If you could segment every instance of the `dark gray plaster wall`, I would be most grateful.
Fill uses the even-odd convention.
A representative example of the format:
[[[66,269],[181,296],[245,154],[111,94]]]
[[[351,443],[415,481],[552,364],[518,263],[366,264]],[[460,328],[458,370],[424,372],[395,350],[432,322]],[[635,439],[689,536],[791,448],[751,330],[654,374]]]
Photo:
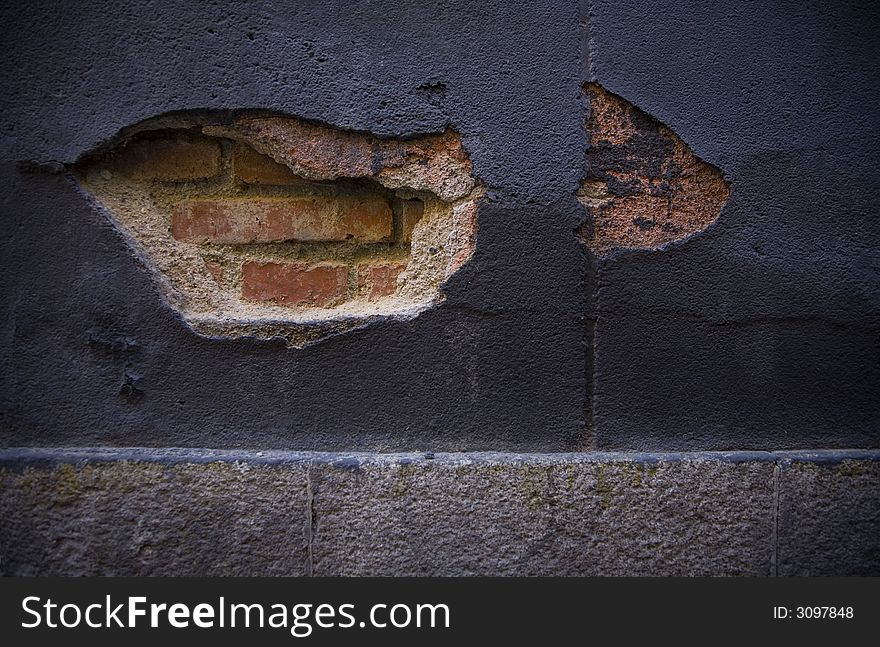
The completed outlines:
[[[490,186],[491,198],[480,208],[477,258],[449,282],[445,305],[409,323],[385,323],[303,350],[286,350],[272,343],[206,341],[193,335],[171,314],[121,240],[65,177],[6,169],[3,250],[4,347],[3,430],[5,444],[77,444],[398,449],[578,448],[586,444],[586,252],[571,234],[584,215],[572,197],[583,170],[580,28],[576,7],[525,3],[457,4],[280,2],[185,5],[178,3],[42,5],[4,10],[4,39],[14,72],[5,80],[4,159],[71,162],[125,126],[160,113],[185,109],[264,108],[384,135],[408,136],[452,126],[461,131],[479,177]],[[125,371],[135,375],[139,399],[118,396]],[[131,339],[125,352],[104,340]]]
[[[0,444],[11,445],[208,446],[340,450],[463,450],[688,449],[880,446],[878,237],[876,155],[876,10],[865,5],[721,2],[702,9],[687,3],[597,2],[400,2],[32,3],[0,9],[3,52],[0,159],[3,163],[0,264],[3,322]],[[133,123],[165,112],[199,109],[263,108],[383,135],[408,136],[456,127],[490,193],[480,207],[476,257],[447,284],[447,302],[413,321],[381,323],[299,351],[254,341],[209,341],[194,336],[165,306],[140,265],[104,217],[51,162],[68,164]],[[586,109],[579,87],[594,79],[674,128],[699,156],[721,168],[732,185],[731,200],[711,230],[667,251],[628,253],[596,262],[572,235],[586,215],[573,196],[585,171]],[[134,383],[138,397],[119,395],[124,383]],[[21,168],[22,159],[49,165]]]
[[[623,253],[600,263],[598,271],[594,416],[597,446],[624,449],[690,448],[877,447],[880,442],[880,240],[878,152],[878,7],[871,3],[758,2],[664,3],[591,2],[592,74],[602,84],[668,124],[704,159],[720,167],[731,185],[731,197],[715,226],[666,252]]]

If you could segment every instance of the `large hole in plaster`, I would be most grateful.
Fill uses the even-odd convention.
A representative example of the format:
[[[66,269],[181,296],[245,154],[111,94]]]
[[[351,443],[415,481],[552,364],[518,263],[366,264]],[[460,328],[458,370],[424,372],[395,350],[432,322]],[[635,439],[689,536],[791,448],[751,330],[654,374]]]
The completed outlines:
[[[473,250],[476,222],[476,202],[483,191],[471,174],[471,162],[454,131],[408,140],[384,139],[278,116],[248,115],[225,119],[201,115],[155,118],[126,130],[109,146],[82,159],[74,168],[81,185],[95,197],[151,269],[166,298],[196,333],[213,337],[282,338],[297,347],[384,317],[413,317],[443,300],[442,283],[468,260]]]

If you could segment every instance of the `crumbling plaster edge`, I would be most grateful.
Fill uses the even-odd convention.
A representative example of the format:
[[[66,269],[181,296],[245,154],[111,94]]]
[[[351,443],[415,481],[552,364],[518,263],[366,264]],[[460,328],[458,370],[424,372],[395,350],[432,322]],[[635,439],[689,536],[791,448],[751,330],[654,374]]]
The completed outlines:
[[[190,333],[205,340],[216,341],[245,340],[257,343],[283,343],[288,350],[302,350],[319,344],[331,338],[362,330],[384,322],[409,321],[445,303],[447,299],[446,282],[475,256],[479,206],[486,198],[486,188],[477,176],[471,172],[473,183],[469,193],[447,202],[451,208],[470,207],[474,212],[473,230],[469,233],[470,245],[451,257],[435,293],[428,298],[415,301],[393,300],[397,307],[362,313],[328,312],[327,316],[315,316],[283,318],[272,316],[238,319],[209,314],[188,312],[183,304],[183,296],[168,277],[155,266],[143,246],[91,189],[83,181],[75,169],[91,159],[106,153],[140,133],[162,128],[191,129],[199,125],[200,119],[215,122],[218,128],[230,126],[240,119],[257,117],[294,119],[303,123],[383,140],[409,141],[456,132],[454,126],[448,123],[441,130],[382,136],[368,131],[341,127],[317,119],[307,119],[268,109],[243,108],[232,110],[193,109],[170,112],[150,117],[120,129],[113,135],[84,151],[71,163],[53,163],[50,172],[63,175],[94,212],[98,214],[121,239],[140,267],[148,275],[163,308]],[[272,326],[262,334],[257,329],[261,326]],[[216,332],[224,326],[232,331],[225,333]],[[463,150],[470,156],[467,147],[462,140]],[[375,179],[378,183],[388,188],[385,182]]]

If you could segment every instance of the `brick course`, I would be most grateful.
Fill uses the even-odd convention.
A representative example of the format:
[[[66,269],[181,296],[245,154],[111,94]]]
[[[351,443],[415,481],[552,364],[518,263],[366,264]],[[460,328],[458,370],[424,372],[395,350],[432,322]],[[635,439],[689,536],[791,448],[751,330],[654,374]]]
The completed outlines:
[[[125,177],[123,205],[131,193],[143,192],[144,204],[154,204],[156,213],[141,205],[122,211],[169,274],[185,292],[188,288],[199,313],[223,305],[225,317],[230,306],[246,305],[237,316],[249,319],[259,312],[258,304],[298,307],[336,307],[346,301],[372,302],[397,293],[398,279],[410,262],[414,229],[427,212],[446,220],[452,229],[445,242],[458,235],[454,212],[413,196],[425,190],[423,184],[441,182],[437,174],[445,168],[471,187],[474,179],[462,174],[469,163],[465,155],[454,164],[449,160],[464,154],[454,133],[406,142],[373,139],[364,135],[285,120],[245,121],[252,126],[264,124],[259,136],[243,136],[243,129],[209,125],[144,131],[80,166],[101,191],[115,192],[114,181]],[[426,231],[426,236],[441,236],[434,221]],[[413,291],[403,290],[402,296],[411,300]]]
[[[221,163],[221,149],[217,140],[178,135],[172,138],[134,140],[123,149],[116,160],[116,166],[127,178],[138,181],[177,181],[200,180],[216,177],[220,173]]]
[[[173,210],[171,227],[172,235],[178,240],[195,243],[239,244],[261,242],[304,241],[340,241],[350,239],[366,242],[376,242],[392,236],[392,213],[388,202],[378,197],[336,197],[328,198],[299,197],[295,198],[210,199],[185,201]]]
[[[346,265],[326,263],[311,266],[304,264],[248,261],[242,265],[242,298],[249,301],[264,302],[273,302],[280,305],[294,305],[307,304],[323,307],[331,306],[346,296],[348,285],[348,269]]]

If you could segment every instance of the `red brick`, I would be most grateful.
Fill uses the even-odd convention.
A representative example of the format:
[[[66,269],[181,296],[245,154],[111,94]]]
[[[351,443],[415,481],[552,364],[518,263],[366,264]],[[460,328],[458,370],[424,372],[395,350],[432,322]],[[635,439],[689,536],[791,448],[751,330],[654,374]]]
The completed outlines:
[[[273,302],[282,305],[293,305],[306,304],[324,307],[330,306],[346,296],[348,285],[348,269],[346,265],[330,264],[312,265],[249,261],[244,263],[242,270],[242,297],[248,301]]]
[[[140,181],[179,181],[209,179],[216,176],[220,173],[221,151],[218,141],[187,135],[177,134],[164,139],[140,139],[129,142],[118,155],[115,162],[121,173],[130,179]]]
[[[417,222],[422,218],[424,211],[424,203],[420,200],[415,199],[413,200],[402,200],[402,226],[403,242],[411,242],[412,233]]]
[[[235,178],[248,184],[269,185],[284,185],[301,183],[302,179],[293,173],[287,166],[278,163],[270,157],[262,154],[247,145],[240,143],[236,143],[233,155],[233,166]]]
[[[385,263],[363,264],[358,267],[358,291],[370,301],[386,296],[394,294],[396,290],[398,275],[406,268],[406,264],[390,262]]]
[[[377,242],[392,235],[392,213],[387,201],[377,197],[299,197],[295,198],[245,198],[191,200],[177,206],[172,213],[172,235],[178,240],[196,243],[242,243],[295,241],[339,241],[350,239],[366,242]]]

